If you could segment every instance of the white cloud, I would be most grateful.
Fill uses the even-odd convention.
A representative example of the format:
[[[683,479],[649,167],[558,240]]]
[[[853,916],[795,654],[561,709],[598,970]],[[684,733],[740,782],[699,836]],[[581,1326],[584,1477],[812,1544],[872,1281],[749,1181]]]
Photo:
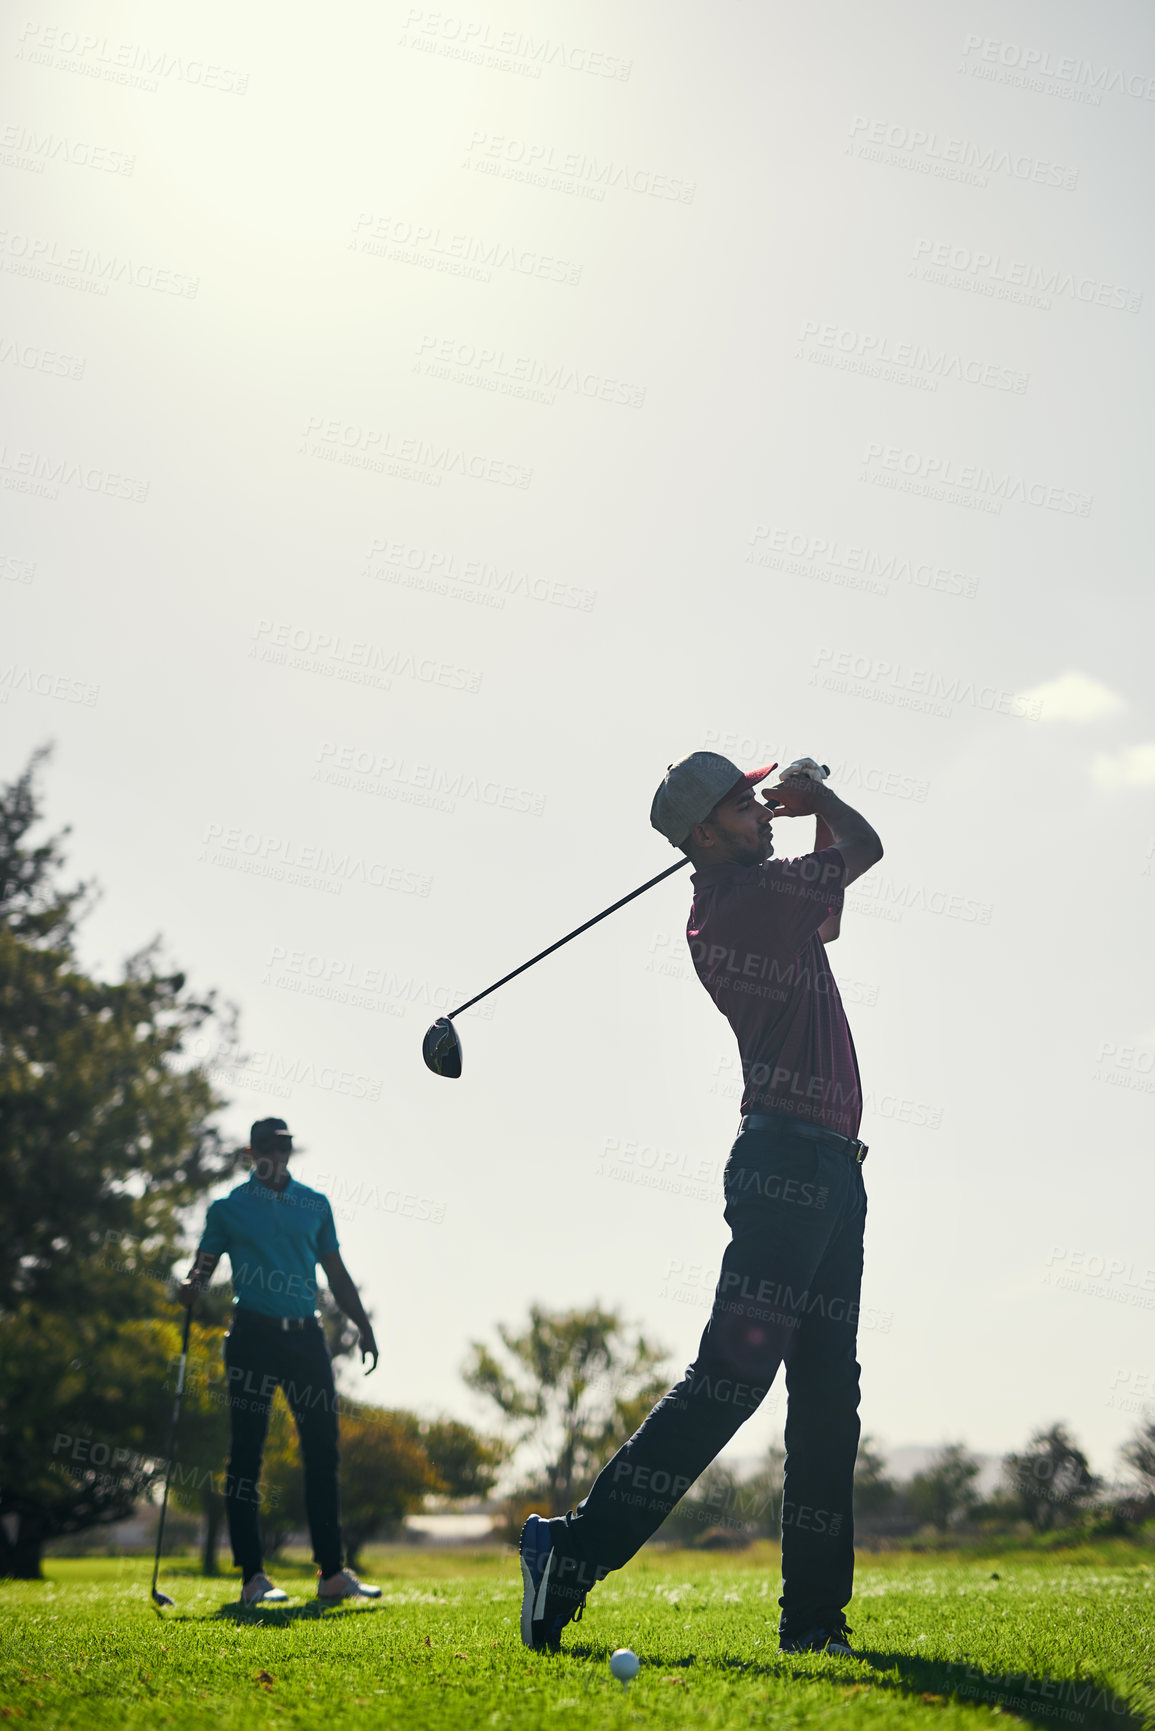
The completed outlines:
[[[1128,746],[1115,753],[1102,753],[1095,757],[1092,767],[1092,777],[1099,785],[1109,787],[1134,787],[1155,785],[1155,741],[1143,744]]]
[[[1114,712],[1124,705],[1121,696],[1099,681],[1079,671],[1070,670],[1021,694],[1024,699],[1039,706],[1039,719],[1046,721],[1065,720],[1074,721],[1089,721]]]

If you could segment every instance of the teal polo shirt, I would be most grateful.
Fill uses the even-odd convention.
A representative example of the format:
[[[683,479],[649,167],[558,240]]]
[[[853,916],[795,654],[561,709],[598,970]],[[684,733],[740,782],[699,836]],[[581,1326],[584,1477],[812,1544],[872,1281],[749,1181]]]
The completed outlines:
[[[254,1173],[247,1181],[210,1205],[199,1249],[216,1256],[229,1255],[235,1306],[273,1317],[311,1317],[317,1307],[316,1267],[318,1260],[340,1248],[328,1197],[292,1179],[280,1193],[263,1184]]]

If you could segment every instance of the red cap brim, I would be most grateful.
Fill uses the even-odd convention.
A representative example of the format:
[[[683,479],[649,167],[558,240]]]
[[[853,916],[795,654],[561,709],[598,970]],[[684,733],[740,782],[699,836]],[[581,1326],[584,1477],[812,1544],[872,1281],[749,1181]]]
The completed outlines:
[[[752,788],[765,779],[778,767],[777,762],[766,767],[745,773],[724,798],[730,798],[739,791]]]

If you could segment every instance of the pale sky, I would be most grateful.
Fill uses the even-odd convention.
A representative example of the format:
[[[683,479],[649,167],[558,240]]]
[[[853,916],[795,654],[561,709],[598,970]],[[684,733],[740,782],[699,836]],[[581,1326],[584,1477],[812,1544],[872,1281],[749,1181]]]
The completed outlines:
[[[463,1019],[464,1077],[437,1080],[419,1057],[427,1023],[674,860],[647,815],[666,764],[704,746],[751,766],[812,754],[881,834],[887,857],[851,894],[833,960],[868,1090],[863,1426],[890,1446],[955,1439],[997,1453],[1064,1419],[1104,1472],[1155,1396],[1150,943],[1155,885],[1155,725],[1149,700],[1154,27],[1146,5],[684,5],[347,6],[321,21],[303,9],[31,4],[4,26],[13,92],[4,134],[3,729],[6,776],[50,738],[49,819],[73,824],[72,866],[105,886],[84,953],[107,970],[159,931],[173,960],[238,1004],[250,1067],[229,1081],[228,1133],[278,1113],[307,1148],[294,1171],[333,1195],[346,1260],[373,1311],[384,1358],[367,1391],[383,1404],[482,1417],[458,1379],[468,1340],[545,1305],[616,1304],[669,1347],[675,1374],[694,1354],[725,1236],[719,1183],[740,1097],[732,1035],[685,964],[688,881],[676,877]],[[749,1457],[781,1428],[779,1391],[731,1447]],[[778,854],[809,851],[812,828],[778,824]]]

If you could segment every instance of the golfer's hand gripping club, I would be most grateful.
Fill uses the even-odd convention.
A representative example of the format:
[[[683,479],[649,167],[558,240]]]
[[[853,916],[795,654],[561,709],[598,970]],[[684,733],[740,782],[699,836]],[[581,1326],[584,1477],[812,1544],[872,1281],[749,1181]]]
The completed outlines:
[[[830,769],[812,758],[801,758],[787,766],[780,774],[778,783],[762,790],[765,801],[778,815],[788,817],[814,814],[814,796],[822,790]]]

